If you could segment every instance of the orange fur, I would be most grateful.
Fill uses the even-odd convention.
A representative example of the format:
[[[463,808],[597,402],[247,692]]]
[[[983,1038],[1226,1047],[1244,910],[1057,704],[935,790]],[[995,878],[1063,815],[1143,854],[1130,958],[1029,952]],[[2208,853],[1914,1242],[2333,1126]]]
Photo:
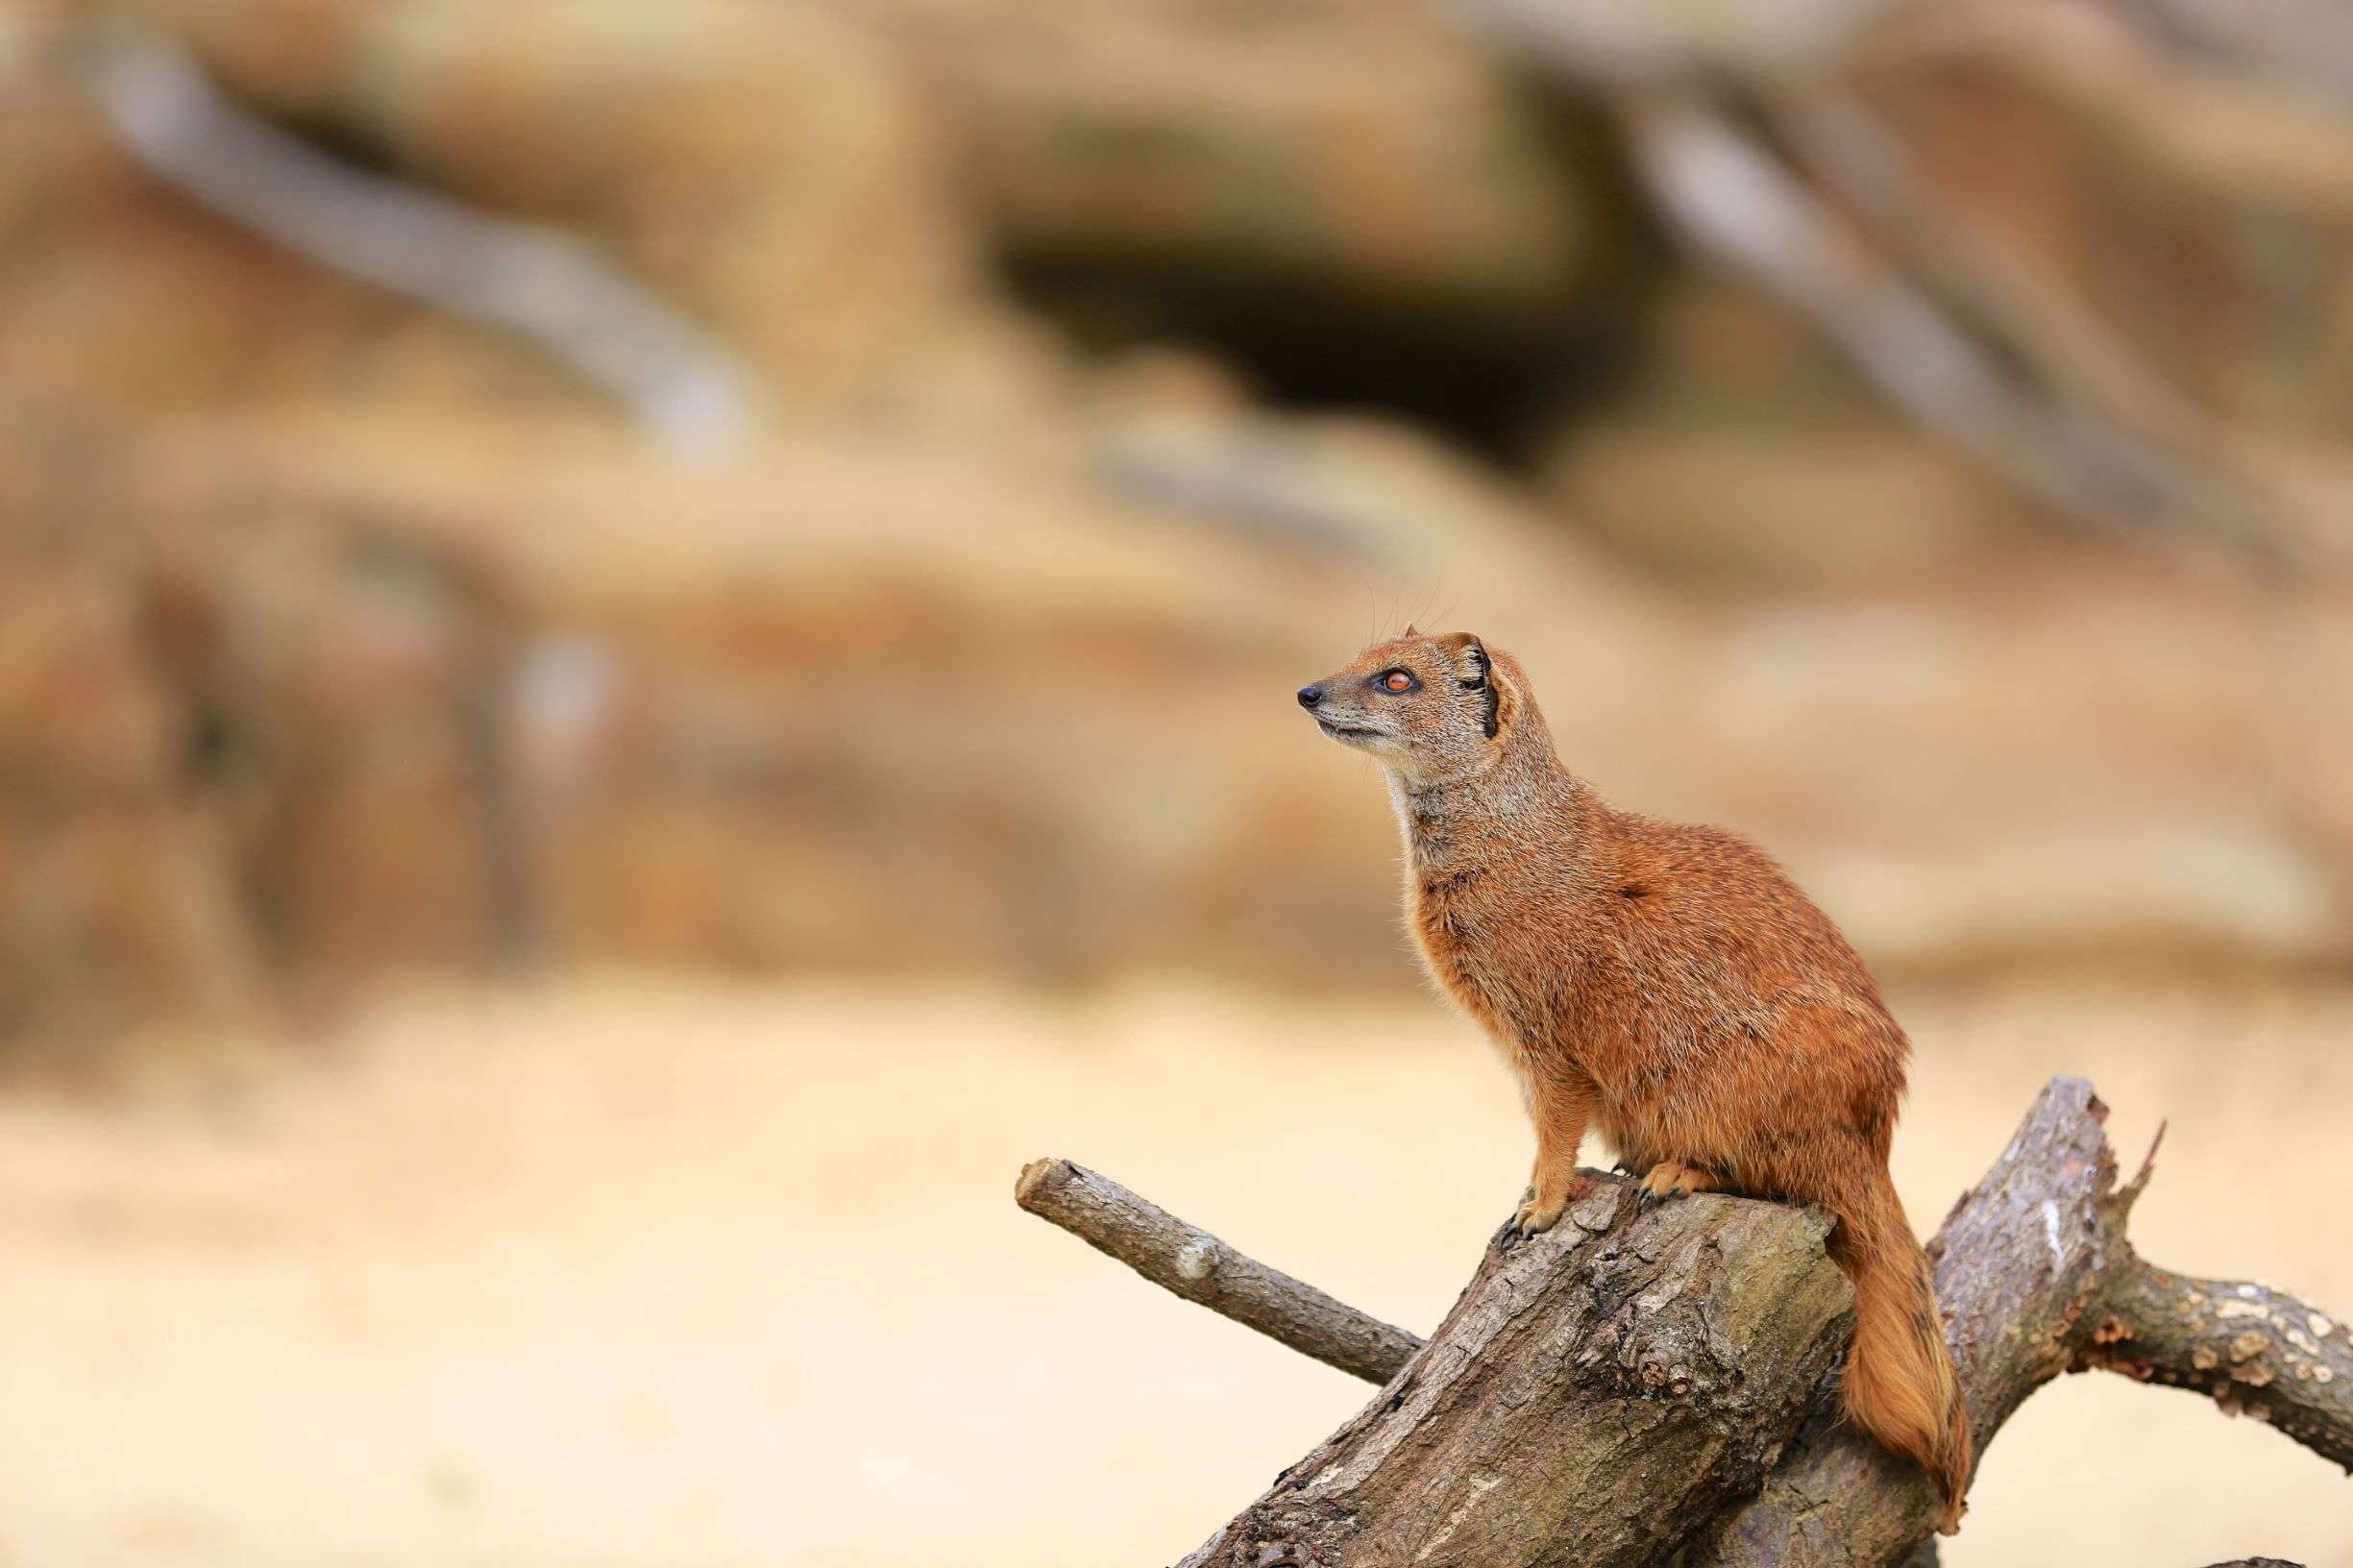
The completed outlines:
[[[1511,1224],[1523,1234],[1548,1229],[1583,1189],[1574,1163],[1581,1135],[1595,1127],[1657,1196],[1713,1187],[1823,1206],[1838,1217],[1828,1247],[1854,1286],[1856,1330],[1842,1386],[1848,1414],[1888,1448],[1920,1463],[1939,1487],[1953,1530],[1972,1465],[1966,1415],[1943,1336],[1927,1267],[1888,1178],[1887,1160],[1909,1045],[1863,964],[1831,922],[1765,853],[1735,834],[1615,811],[1560,765],[1519,665],[1467,634],[1429,637],[1409,631],[1298,694],[1326,732],[1385,764],[1409,850],[1407,896],[1411,926],[1434,977],[1495,1037],[1521,1075],[1538,1139],[1530,1189]]]

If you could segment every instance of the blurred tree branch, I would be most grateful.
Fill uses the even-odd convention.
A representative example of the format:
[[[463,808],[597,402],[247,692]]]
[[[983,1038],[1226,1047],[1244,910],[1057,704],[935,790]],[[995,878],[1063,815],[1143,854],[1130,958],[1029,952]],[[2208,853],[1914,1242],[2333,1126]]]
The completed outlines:
[[[723,451],[749,433],[762,400],[753,380],[718,343],[587,245],[562,233],[475,210],[436,192],[343,163],[221,92],[184,51],[154,38],[115,40],[102,63],[101,97],[126,146],[155,174],[192,199],[316,261],[470,319],[536,340],[613,396],[669,442],[690,452]]]
[[[1885,1568],[1927,1540],[1938,1507],[1924,1477],[1838,1422],[1827,1377],[1851,1332],[1846,1283],[1822,1251],[1827,1217],[1788,1206],[1709,1195],[1641,1213],[1627,1184],[1605,1178],[1555,1231],[1516,1246],[1496,1238],[1458,1304],[1426,1344],[1267,1268],[1103,1178],[1058,1160],[1025,1168],[1017,1200],[1167,1287],[1385,1388],[1187,1560],[1188,1568],[1403,1560],[1441,1564],[1642,1564],[1680,1549],[1689,1568]],[[2264,1286],[2177,1276],[2138,1258],[2124,1228],[2151,1164],[2120,1188],[2102,1106],[2084,1081],[2060,1077],[2046,1089],[1988,1174],[1958,1201],[1929,1248],[1979,1454],[2026,1396],[2060,1373],[2096,1368],[2205,1392],[2353,1471],[2353,1332],[2305,1302]]]
[[[1839,82],[1840,61],[1876,8],[1827,8],[1799,38],[1768,45],[1745,7],[1714,33],[1622,9],[1605,19],[1587,6],[1556,12],[1516,0],[1443,0],[1514,60],[1608,106],[1625,135],[1637,179],[1665,220],[1700,251],[1752,281],[1822,331],[1880,392],[1914,418],[2057,512],[2105,528],[2146,535],[2155,525],[2275,567],[2307,551],[2309,528],[2285,513],[2286,502],[2235,461],[2223,434],[2191,403],[2135,361],[2086,307],[1938,202],[1904,163],[1892,138]],[[1796,150],[1798,166],[1757,129],[1760,120]]]

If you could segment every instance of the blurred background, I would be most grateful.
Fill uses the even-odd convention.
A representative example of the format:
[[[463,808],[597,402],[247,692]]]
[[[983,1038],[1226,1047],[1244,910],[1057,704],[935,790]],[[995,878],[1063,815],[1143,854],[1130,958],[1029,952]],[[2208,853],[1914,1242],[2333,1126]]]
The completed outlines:
[[[2351,1311],[2353,947],[2353,16],[2329,0],[0,0],[0,1565],[1039,1565],[1174,1560],[1363,1401],[1363,1387],[1155,1291],[1010,1204],[1023,1161],[1067,1154],[1370,1311],[1427,1332],[1519,1192],[1530,1139],[1502,1065],[1424,986],[1396,915],[1397,846],[1378,772],[1315,736],[1289,693],[1402,625],[1474,629],[1527,663],[1567,761],[1621,805],[1739,826],[1786,860],[1882,975],[1919,1053],[1895,1169],[1923,1233],[1997,1154],[2048,1075],[2091,1075],[2127,1161],[2172,1123],[2135,1237],[2169,1267],[2272,1280]],[[1989,1452],[1951,1565],[2353,1560],[2353,1484],[2314,1455],[2185,1395],[2072,1378],[2036,1397]]]

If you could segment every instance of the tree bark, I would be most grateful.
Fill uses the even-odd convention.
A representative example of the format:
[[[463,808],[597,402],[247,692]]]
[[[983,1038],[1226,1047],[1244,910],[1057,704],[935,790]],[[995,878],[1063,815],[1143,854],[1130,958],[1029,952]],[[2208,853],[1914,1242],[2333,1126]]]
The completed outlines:
[[[2142,1181],[2117,1190],[2115,1158],[2103,1133],[2106,1110],[2081,1079],[2061,1078],[2047,1087],[1993,1169],[1958,1201],[1929,1246],[1949,1342],[1970,1414],[1973,1452],[1981,1457],[1999,1428],[2030,1392],[2071,1367],[2093,1331],[2088,1311],[2123,1257],[2122,1223]],[[1928,1479],[1824,1409],[1817,1409],[1779,1467],[1756,1494],[1705,1531],[1694,1564],[1771,1568],[1880,1567],[1899,1560],[1932,1532],[1940,1507]]]
[[[1042,1161],[1024,1171],[1019,1201],[1175,1290],[1371,1381],[1387,1380],[1384,1392],[1184,1561],[1182,1568],[1372,1565],[1634,1565],[1675,1558],[1684,1568],[1885,1568],[1927,1541],[1939,1510],[1926,1478],[1839,1420],[1829,1373],[1851,1335],[1848,1285],[1822,1250],[1828,1216],[1790,1206],[1708,1194],[1642,1210],[1627,1185],[1605,1178],[1547,1235],[1514,1245],[1498,1234],[1465,1292],[1427,1345],[1264,1267],[1091,1172]],[[2353,1336],[2342,1322],[2269,1286],[2182,1277],[2145,1264],[2125,1242],[2124,1224],[2150,1165],[2120,1188],[2102,1105],[2081,1079],[2049,1084],[1988,1175],[1958,1201],[1929,1248],[1978,1454],[2030,1392],[2060,1373],[2096,1367],[2207,1392],[2353,1470]]]
[[[1183,1568],[1401,1563],[1492,1568],[1545,1564],[1634,1568],[1672,1551],[1692,1514],[1758,1482],[1848,1335],[1848,1285],[1822,1251],[1830,1219],[1820,1212],[1706,1195],[1639,1213],[1631,1185],[1605,1180],[1549,1233],[1521,1244],[1492,1243],[1472,1284],[1434,1335],[1358,1416],[1278,1478],[1272,1488],[1188,1558]]]
[[[2156,1384],[2210,1394],[2225,1411],[2263,1421],[2353,1473],[2353,1335],[2344,1325],[2295,1297],[2260,1284],[2209,1280],[2169,1273],[2132,1256],[2116,1271],[2102,1303],[2104,1310],[2072,1369],[2097,1367]]]

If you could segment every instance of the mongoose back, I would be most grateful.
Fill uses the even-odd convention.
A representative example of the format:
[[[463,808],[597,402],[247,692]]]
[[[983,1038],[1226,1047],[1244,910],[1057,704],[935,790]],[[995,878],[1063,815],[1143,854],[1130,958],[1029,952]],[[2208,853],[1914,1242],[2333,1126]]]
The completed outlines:
[[[1837,1216],[1828,1250],[1853,1284],[1856,1330],[1842,1383],[1845,1410],[1885,1447],[1921,1464],[1943,1493],[1946,1531],[1956,1528],[1971,1466],[1968,1423],[1941,1327],[1927,1262],[1909,1227],[1886,1168],[1909,1044],[1860,959],[1830,921],[1762,851],[1733,833],[1616,811],[1561,766],[1519,664],[1466,632],[1431,637],[1409,630],[1296,694],[1326,736],[1369,753],[1385,767],[1409,852],[1407,901],[1411,927],[1434,977],[1494,1036],[1519,1073],[1537,1136],[1532,1179],[1509,1228],[1522,1236],[1548,1230],[1589,1185],[1574,1165],[1581,1134],[1596,1127],[1655,1199],[1716,1188],[1820,1205]]]

